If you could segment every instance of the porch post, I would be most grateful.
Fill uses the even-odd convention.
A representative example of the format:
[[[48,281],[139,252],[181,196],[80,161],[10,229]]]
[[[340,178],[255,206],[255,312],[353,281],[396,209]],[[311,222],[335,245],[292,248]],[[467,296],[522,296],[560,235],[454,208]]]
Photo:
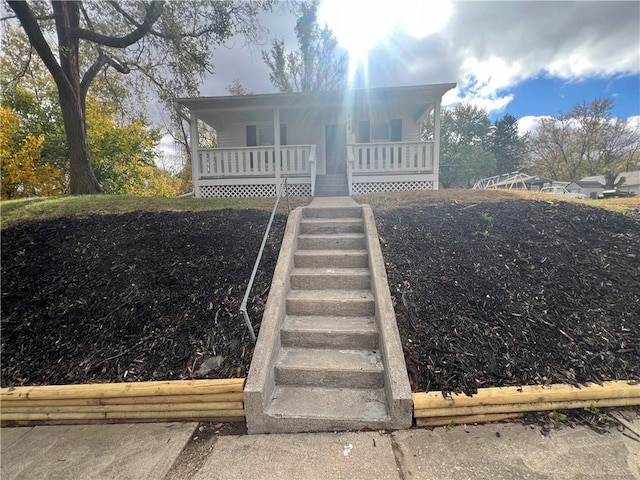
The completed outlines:
[[[353,150],[355,142],[355,134],[353,130],[352,119],[351,115],[347,115],[347,130],[346,134],[347,142],[347,157],[345,160],[346,164],[347,175],[348,195],[353,197]]]
[[[195,197],[199,197],[197,182],[200,176],[200,160],[198,154],[199,139],[198,126],[198,117],[192,112],[190,112],[190,149],[192,172],[192,180],[194,193]]]
[[[273,110],[274,132],[274,153],[275,157],[276,189],[276,197],[280,194],[281,163],[280,146],[280,111],[278,106]]]
[[[433,160],[433,172],[435,176],[434,189],[439,189],[439,164],[440,160],[439,156],[440,150],[441,124],[441,98],[436,103],[434,107],[434,137]]]

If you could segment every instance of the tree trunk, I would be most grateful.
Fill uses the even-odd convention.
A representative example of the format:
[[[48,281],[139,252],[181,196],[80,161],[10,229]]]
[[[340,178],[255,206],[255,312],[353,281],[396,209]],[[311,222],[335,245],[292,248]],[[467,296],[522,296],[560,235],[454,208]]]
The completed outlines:
[[[82,104],[78,96],[71,93],[65,95],[59,87],[59,93],[60,105],[65,126],[66,138],[69,150],[70,174],[70,178],[69,193],[74,195],[93,194],[102,193],[102,189],[94,174],[89,154],[84,111]]]

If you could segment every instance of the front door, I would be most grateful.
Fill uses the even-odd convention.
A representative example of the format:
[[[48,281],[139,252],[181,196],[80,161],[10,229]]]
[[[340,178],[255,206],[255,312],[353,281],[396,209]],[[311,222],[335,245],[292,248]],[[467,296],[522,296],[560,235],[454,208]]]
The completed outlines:
[[[338,124],[336,125],[325,125],[325,147],[326,169],[326,174],[346,174],[347,149],[346,128],[344,124]]]

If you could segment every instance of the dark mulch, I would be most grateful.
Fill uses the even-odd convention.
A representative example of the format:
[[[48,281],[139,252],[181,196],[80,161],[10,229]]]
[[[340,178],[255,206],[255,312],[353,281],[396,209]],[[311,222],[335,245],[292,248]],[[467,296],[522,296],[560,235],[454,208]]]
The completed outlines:
[[[1,326],[2,386],[181,379],[193,378],[203,361],[216,356],[222,364],[208,373],[209,378],[244,377],[247,373],[254,347],[238,311],[269,217],[269,212],[250,210],[227,210],[201,213],[140,213],[63,219],[23,224],[2,231],[1,273],[2,281]],[[250,317],[258,330],[286,219],[280,214],[275,220],[250,300]]]
[[[521,200],[471,205],[437,205],[405,208],[376,214],[413,391],[437,390],[473,393],[480,387],[556,383],[574,384],[619,379],[640,379],[640,222],[624,215],[571,203],[534,202]]]
[[[376,214],[413,389],[473,392],[479,387],[522,384],[571,383],[617,379],[640,379],[640,222],[623,215],[575,204],[523,201],[411,207]],[[2,386],[181,379],[241,377],[247,374],[253,348],[238,310],[268,218],[268,212],[227,210],[201,213],[140,213],[32,222],[3,230],[1,260],[2,291],[1,316]],[[251,299],[251,318],[259,325],[285,224],[284,216],[277,216]],[[196,374],[205,360],[215,358],[210,373]]]

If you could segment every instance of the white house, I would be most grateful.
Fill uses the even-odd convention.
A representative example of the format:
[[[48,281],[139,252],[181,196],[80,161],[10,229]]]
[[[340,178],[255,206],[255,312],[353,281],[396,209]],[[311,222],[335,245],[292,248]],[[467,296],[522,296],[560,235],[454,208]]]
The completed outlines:
[[[640,169],[635,171],[625,172],[620,173],[616,178],[615,182],[617,183],[623,176],[625,180],[618,188],[621,191],[635,193],[635,195],[640,195]],[[600,175],[601,176],[592,176],[581,179],[581,182],[600,182],[604,187],[605,183],[604,176]]]
[[[575,181],[570,183],[566,186],[566,190],[572,193],[582,193],[592,198],[598,198],[599,194],[600,196],[604,190],[604,184],[597,181],[579,180],[581,181]]]
[[[273,94],[175,99],[190,111],[190,134],[194,192],[199,197],[274,196],[286,176],[290,194],[304,196],[339,194],[359,194],[392,191],[438,189],[438,182],[441,98],[455,83],[314,93]],[[217,148],[201,148],[198,131],[198,121],[204,122],[216,131]],[[432,139],[422,140],[422,125],[425,121],[431,123]]]

